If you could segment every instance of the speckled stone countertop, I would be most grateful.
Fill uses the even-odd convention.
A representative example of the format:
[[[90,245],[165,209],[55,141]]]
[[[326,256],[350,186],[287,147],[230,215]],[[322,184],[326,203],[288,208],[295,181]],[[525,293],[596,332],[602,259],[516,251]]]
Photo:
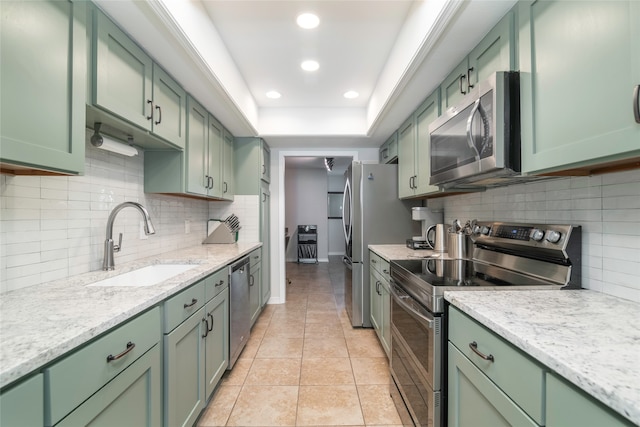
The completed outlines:
[[[414,250],[409,248],[404,245],[393,245],[389,244],[387,245],[369,245],[368,248],[374,251],[384,259],[388,261],[400,259],[421,258],[431,256],[435,252],[432,250],[421,250],[423,249]]]
[[[52,361],[100,334],[155,305],[262,245],[262,243],[237,243],[228,244],[200,245],[121,265],[116,262],[116,269],[110,272],[96,271],[45,284],[5,293],[0,296],[0,387],[7,385],[25,375],[37,370]],[[159,263],[190,263],[198,266],[156,285],[144,287],[86,287],[91,283],[149,265]]]
[[[445,292],[445,299],[575,385],[633,422],[640,425],[640,304],[601,293],[586,290],[564,291],[489,291],[471,292],[453,291]]]

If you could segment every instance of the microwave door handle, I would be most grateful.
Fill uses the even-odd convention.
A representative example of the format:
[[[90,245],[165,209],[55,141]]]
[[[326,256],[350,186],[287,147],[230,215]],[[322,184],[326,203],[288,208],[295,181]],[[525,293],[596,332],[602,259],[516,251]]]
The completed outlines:
[[[480,99],[477,99],[475,102],[471,112],[467,120],[467,125],[466,129],[467,135],[467,141],[469,148],[475,152],[475,159],[479,165],[480,159],[480,154],[477,149],[474,143],[473,139],[472,128],[473,120],[475,115],[478,111],[480,107]]]

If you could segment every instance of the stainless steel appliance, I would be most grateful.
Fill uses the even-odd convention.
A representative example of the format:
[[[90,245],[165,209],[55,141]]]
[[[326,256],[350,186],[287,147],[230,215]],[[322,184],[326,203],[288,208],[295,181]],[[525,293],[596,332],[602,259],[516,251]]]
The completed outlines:
[[[249,276],[250,258],[246,257],[229,266],[230,283],[229,281],[230,298],[229,347],[229,365],[227,369],[231,370],[247,342],[250,335],[250,322],[251,318],[249,296]]]
[[[417,224],[411,220],[411,207],[420,205],[421,201],[406,202],[398,199],[397,165],[389,164],[369,164],[354,160],[345,173],[345,188],[343,198],[343,228],[346,246],[343,261],[345,265],[345,305],[353,327],[371,327],[369,300],[369,255],[368,244],[404,244],[407,236],[417,235]]]
[[[436,427],[446,426],[446,312],[444,294],[446,290],[558,289],[581,288],[581,230],[580,226],[493,223],[479,222],[474,225],[472,235],[474,240],[473,255],[471,259],[451,259],[431,258],[391,261],[391,384],[390,391],[405,425]]]
[[[493,185],[514,180],[521,170],[520,151],[520,115],[519,72],[496,72],[489,79],[479,83],[455,106],[448,109],[429,126],[431,171],[430,184],[450,188],[468,185],[478,186]]]

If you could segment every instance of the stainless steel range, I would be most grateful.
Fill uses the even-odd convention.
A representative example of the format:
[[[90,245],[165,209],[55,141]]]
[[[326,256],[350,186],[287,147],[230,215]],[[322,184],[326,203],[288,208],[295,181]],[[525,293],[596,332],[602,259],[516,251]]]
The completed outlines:
[[[474,242],[472,258],[468,260],[432,258],[391,261],[391,336],[391,394],[405,425],[436,427],[446,426],[446,328],[444,292],[450,290],[576,289],[581,287],[581,227],[569,225],[529,224],[478,222],[473,228],[471,237]]]

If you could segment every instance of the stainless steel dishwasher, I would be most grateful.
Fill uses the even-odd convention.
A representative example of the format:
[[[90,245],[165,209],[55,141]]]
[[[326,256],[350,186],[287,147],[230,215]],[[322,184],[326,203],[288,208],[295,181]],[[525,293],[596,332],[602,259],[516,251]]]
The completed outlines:
[[[249,272],[250,258],[246,257],[229,266],[230,284],[230,301],[229,306],[230,310],[229,353],[229,363],[228,370],[232,369],[249,338],[250,334],[249,279]]]

